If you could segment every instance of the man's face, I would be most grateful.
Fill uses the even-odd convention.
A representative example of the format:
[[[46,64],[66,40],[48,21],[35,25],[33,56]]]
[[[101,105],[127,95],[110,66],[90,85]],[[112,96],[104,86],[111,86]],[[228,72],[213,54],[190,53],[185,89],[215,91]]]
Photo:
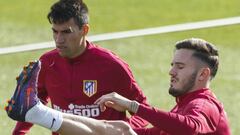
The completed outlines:
[[[83,33],[75,23],[73,18],[72,17],[69,21],[59,24],[54,24],[52,25],[53,37],[55,41],[56,47],[59,53],[62,57],[71,58],[73,58],[81,54],[85,48],[85,46],[83,45],[85,41],[84,42],[84,37]]]
[[[171,79],[170,78],[170,83],[169,94],[170,94],[175,97],[181,96],[182,95],[194,89],[196,77],[197,77],[196,60],[196,59],[192,57],[193,51],[188,49],[180,49],[175,51],[174,57],[171,64],[172,66],[169,72]]]

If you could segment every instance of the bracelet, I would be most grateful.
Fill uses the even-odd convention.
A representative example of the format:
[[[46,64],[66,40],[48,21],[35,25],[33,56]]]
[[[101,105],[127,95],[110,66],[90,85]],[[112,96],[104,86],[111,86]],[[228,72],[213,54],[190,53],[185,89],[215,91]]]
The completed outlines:
[[[134,101],[131,102],[130,106],[129,110],[130,109],[129,111],[135,113],[137,112],[139,107],[139,103],[138,102],[134,100]]]

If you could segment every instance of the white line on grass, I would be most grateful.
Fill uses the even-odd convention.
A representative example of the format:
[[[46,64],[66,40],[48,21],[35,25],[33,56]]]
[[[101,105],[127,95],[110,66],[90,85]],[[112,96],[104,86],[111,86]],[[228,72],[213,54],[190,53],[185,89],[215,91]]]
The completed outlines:
[[[90,36],[89,35],[88,39],[93,42],[98,41],[102,41],[116,39],[133,37],[140,36],[157,34],[175,32],[190,30],[205,28],[215,27],[222,26],[238,24],[240,24],[240,17],[233,17],[231,18],[225,18],[221,19],[211,20],[196,22],[180,24],[164,26],[160,27],[142,29],[138,30],[134,30],[119,32],[109,33]],[[0,55],[3,54],[7,54],[20,52],[36,50],[49,48],[53,48],[54,46],[54,42],[52,41],[50,42],[35,43],[33,44],[21,45],[12,47],[4,48],[0,48]]]

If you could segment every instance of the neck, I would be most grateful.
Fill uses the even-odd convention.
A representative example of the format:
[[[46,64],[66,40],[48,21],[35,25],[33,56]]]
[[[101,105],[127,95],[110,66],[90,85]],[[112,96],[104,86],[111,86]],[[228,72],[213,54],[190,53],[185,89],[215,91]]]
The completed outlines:
[[[75,56],[70,57],[70,59],[80,56],[86,49],[87,45],[87,40],[86,42],[85,37],[83,38],[82,39],[80,42],[79,48],[75,51],[79,52],[74,55]]]
[[[205,88],[209,88],[210,86],[210,82],[205,82],[207,83],[200,83],[195,85],[189,92],[189,93],[195,91]]]

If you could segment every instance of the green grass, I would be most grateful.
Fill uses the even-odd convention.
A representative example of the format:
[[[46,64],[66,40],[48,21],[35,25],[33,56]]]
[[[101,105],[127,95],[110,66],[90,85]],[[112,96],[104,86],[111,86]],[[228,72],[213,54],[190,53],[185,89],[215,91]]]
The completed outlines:
[[[127,61],[131,67],[138,83],[144,91],[152,105],[165,110],[169,110],[175,103],[173,98],[169,96],[167,92],[169,81],[168,72],[175,42],[184,38],[197,37],[203,38],[217,45],[220,51],[220,57],[221,61],[218,74],[211,86],[218,97],[223,103],[228,114],[233,135],[237,135],[240,130],[240,117],[238,113],[240,106],[240,94],[238,90],[240,87],[240,75],[239,71],[240,63],[238,59],[240,55],[239,33],[240,25],[234,25],[223,27],[181,32],[140,37],[98,42],[102,46],[110,49]],[[91,24],[90,22],[91,30],[90,34],[102,33],[150,27],[154,27],[179,23],[236,16],[240,14],[239,8],[240,1],[236,0],[183,0],[179,1],[171,0],[113,0],[85,0],[90,9]],[[36,42],[42,42],[51,40],[51,35],[50,26],[47,21],[46,17],[50,4],[57,0],[40,1],[28,0],[25,2],[13,0],[7,1],[0,1],[1,8],[0,11],[0,26],[1,30],[0,35],[0,47],[4,47]],[[46,50],[39,51],[20,53],[8,55],[0,55],[0,83],[0,117],[2,121],[0,125],[0,135],[9,135],[15,124],[15,122],[8,118],[3,110],[4,102],[12,95],[15,84],[15,77],[20,71],[22,66],[26,64],[31,60],[36,59]],[[50,135],[49,131],[38,126],[34,126],[28,135]]]
[[[179,1],[173,0],[152,0],[148,1],[144,0],[114,0],[114,2],[111,0],[85,0],[90,9],[90,25],[91,27],[90,34],[102,33],[135,29],[160,26],[187,22],[204,20],[236,16],[240,14],[239,8],[240,4],[239,0],[183,0]],[[46,18],[50,5],[57,0],[46,0],[42,1],[30,0],[24,0],[25,2],[14,0],[5,1],[3,0],[0,3],[1,7],[0,12],[1,31],[0,36],[1,42],[0,47],[12,46],[20,44],[51,40],[51,31],[50,26]]]

